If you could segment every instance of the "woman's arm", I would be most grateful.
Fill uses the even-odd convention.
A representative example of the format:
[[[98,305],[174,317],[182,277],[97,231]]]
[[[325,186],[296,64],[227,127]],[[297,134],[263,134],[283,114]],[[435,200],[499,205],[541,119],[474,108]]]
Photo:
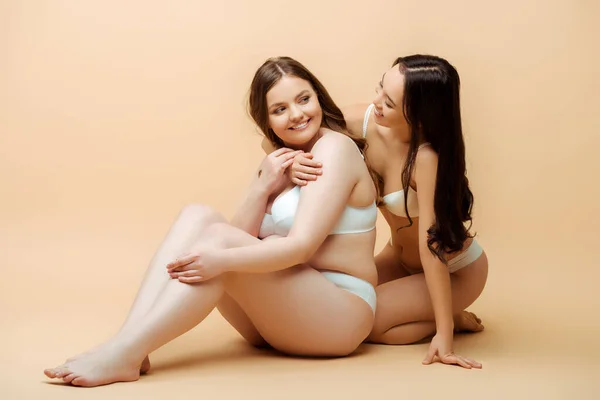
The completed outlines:
[[[312,153],[327,165],[318,181],[301,189],[300,201],[291,230],[287,237],[280,238],[250,246],[223,250],[220,256],[221,267],[226,271],[251,272],[261,273],[281,270],[308,261],[319,248],[338,221],[358,178],[355,158],[360,155],[352,140],[343,135],[329,134],[320,139],[312,149]]]
[[[432,149],[424,148],[418,152],[415,164],[415,180],[417,187],[417,195],[419,207],[419,249],[420,257],[435,316],[437,334],[452,339],[454,326],[452,310],[452,302],[450,278],[447,266],[438,259],[429,249],[427,244],[428,238],[428,230],[435,222],[434,200],[438,160],[437,154]]]
[[[253,182],[244,200],[231,220],[231,225],[244,231],[255,237],[259,234],[260,228],[270,194],[268,191]]]
[[[456,364],[466,368],[481,368],[481,364],[467,358],[455,354],[453,348],[453,337],[454,327],[451,282],[448,269],[429,249],[427,244],[428,236],[428,229],[435,223],[434,200],[438,160],[437,154],[431,148],[424,148],[418,152],[415,164],[415,181],[417,185],[417,194],[419,206],[419,250],[427,287],[429,292],[434,313],[436,328],[436,333],[432,340],[423,364],[432,364],[436,355],[444,364]]]
[[[315,181],[321,174],[322,162],[310,153],[304,153],[297,155],[290,169],[290,176],[293,183],[299,186],[305,186],[311,181]],[[358,138],[363,138],[362,125],[363,127],[364,114],[368,106],[367,104],[358,104],[344,108],[342,111],[347,124],[348,133],[352,136]],[[272,144],[264,137],[262,144],[263,151],[267,152],[272,148]]]
[[[248,194],[231,221],[231,225],[241,229],[256,237],[259,233],[260,227],[266,208],[270,196],[277,191],[289,183],[289,179],[286,175],[286,170],[294,160],[294,157],[300,152],[290,149],[282,148],[274,151],[264,158],[251,184]]]

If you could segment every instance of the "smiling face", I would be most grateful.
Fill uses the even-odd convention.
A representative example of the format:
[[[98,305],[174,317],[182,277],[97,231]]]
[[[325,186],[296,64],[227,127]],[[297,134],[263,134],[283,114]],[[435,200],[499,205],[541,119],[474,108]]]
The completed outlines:
[[[258,68],[251,83],[248,101],[248,111],[253,120],[274,148],[286,147],[295,149],[308,151],[320,137],[322,129],[329,129],[346,134],[347,128],[343,113],[335,103],[322,83],[307,68],[297,61],[289,57],[282,56],[268,59]],[[364,145],[362,142],[356,144],[362,149]]]
[[[296,76],[285,75],[266,93],[266,98],[268,117],[268,124],[277,137],[281,139],[288,147],[299,149],[310,147],[318,135],[321,125],[323,114],[317,95],[309,82]]]
[[[375,123],[381,126],[386,127],[398,132],[404,136],[410,131],[405,117],[403,108],[404,94],[405,78],[398,66],[394,66],[384,74],[376,89],[377,94],[373,102],[375,107],[374,114]]]

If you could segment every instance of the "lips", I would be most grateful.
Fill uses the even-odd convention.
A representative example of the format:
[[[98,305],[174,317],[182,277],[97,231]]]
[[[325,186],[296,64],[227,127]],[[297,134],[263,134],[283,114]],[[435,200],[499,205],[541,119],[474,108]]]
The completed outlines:
[[[383,117],[383,113],[382,115],[375,107],[374,110],[374,114],[379,117]]]
[[[308,119],[308,120],[302,123],[297,125],[290,128],[289,129],[297,131],[305,129],[309,124],[311,120],[312,119]]]

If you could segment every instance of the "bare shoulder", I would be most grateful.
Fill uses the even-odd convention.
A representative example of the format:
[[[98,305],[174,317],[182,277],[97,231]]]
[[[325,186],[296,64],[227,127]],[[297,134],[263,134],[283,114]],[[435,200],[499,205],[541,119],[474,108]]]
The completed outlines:
[[[360,156],[359,150],[352,138],[342,133],[328,129],[323,128],[323,136],[316,142],[311,150],[311,154],[328,157],[332,156],[337,159],[341,157],[345,158],[355,156]]]
[[[366,111],[369,105],[368,103],[363,103],[359,104],[356,104],[345,107],[342,110],[350,134],[355,137],[362,137],[363,133],[362,131],[363,127],[363,123]]]
[[[436,175],[435,174],[437,170],[438,160],[438,155],[431,146],[424,146],[418,150],[415,161],[415,179],[418,179],[419,172],[421,172],[421,177]]]

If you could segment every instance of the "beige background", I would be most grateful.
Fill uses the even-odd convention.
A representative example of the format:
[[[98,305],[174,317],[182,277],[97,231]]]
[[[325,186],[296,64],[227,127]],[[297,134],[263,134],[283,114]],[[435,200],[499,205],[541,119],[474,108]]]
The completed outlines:
[[[352,4],[347,1],[74,1],[0,0],[0,262],[1,268],[0,397],[4,399],[101,398],[307,398],[364,399],[366,395],[411,398],[597,398],[600,348],[598,234],[600,227],[598,207],[599,90],[598,55],[600,4],[593,0],[506,1],[502,2],[374,0]],[[483,371],[468,371],[440,365],[420,366],[428,345],[398,347],[364,346],[359,357],[327,361],[287,359],[248,348],[216,312],[204,324],[153,354],[154,373],[133,384],[120,384],[89,390],[48,384],[41,370],[108,337],[122,322],[149,259],[181,206],[189,202],[205,202],[230,217],[246,189],[252,170],[261,159],[260,138],[245,112],[245,98],[254,70],[269,56],[288,55],[299,59],[321,79],[340,106],[372,100],[377,80],[397,56],[417,52],[446,56],[460,71],[469,174],[476,198],[475,227],[490,259],[489,285],[472,309],[484,319],[485,333],[457,337],[456,349],[484,363]],[[388,239],[383,220],[379,219],[378,249]]]

